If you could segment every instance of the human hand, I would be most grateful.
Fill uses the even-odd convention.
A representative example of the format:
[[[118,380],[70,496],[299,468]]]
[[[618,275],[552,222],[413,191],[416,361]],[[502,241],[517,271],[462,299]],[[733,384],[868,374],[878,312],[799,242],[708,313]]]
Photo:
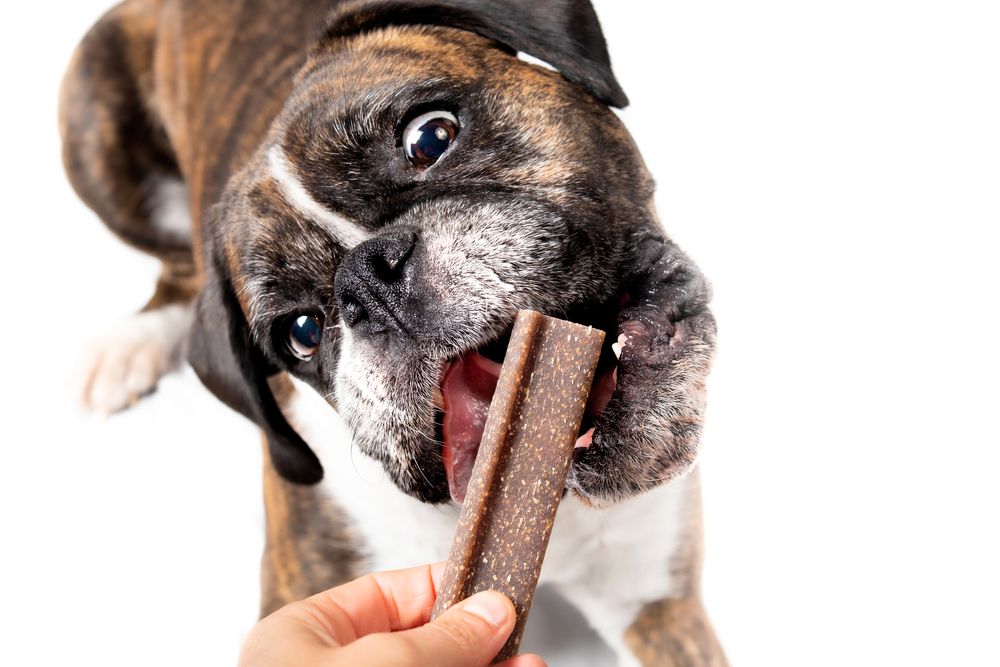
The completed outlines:
[[[238,667],[335,667],[339,666],[362,667],[485,667],[500,650],[515,625],[515,611],[512,603],[502,594],[492,591],[479,593],[453,606],[433,622],[429,620],[445,563],[438,563],[409,569],[373,574],[285,607],[258,622],[247,635],[241,648]],[[502,663],[502,667],[546,667],[539,656],[520,655]]]

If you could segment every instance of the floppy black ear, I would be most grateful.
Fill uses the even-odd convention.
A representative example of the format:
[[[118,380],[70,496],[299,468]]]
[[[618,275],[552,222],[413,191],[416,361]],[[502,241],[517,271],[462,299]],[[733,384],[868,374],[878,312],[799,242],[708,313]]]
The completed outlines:
[[[626,107],[629,101],[614,76],[604,38],[595,12],[589,0],[511,0],[501,3],[490,0],[361,0],[342,4],[333,14],[325,34],[326,38],[335,38],[393,25],[435,25],[464,29],[497,41],[517,51],[521,51],[549,63],[568,79],[584,87],[587,91],[606,104],[618,107]]]
[[[267,439],[271,461],[279,475],[288,481],[300,484],[315,484],[323,478],[323,468],[315,454],[284,418],[267,383],[267,377],[277,371],[252,340],[247,322],[228,277],[219,275],[217,267],[207,267],[205,286],[197,301],[195,322],[189,338],[188,359],[205,386],[229,406],[255,422],[264,432]]]

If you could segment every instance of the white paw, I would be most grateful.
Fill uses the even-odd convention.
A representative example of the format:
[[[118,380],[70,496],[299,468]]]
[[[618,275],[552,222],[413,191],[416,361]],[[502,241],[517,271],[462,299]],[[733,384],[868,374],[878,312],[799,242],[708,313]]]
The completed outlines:
[[[162,376],[178,367],[182,359],[184,342],[192,322],[193,309],[189,306],[170,305],[164,308],[135,315],[90,343],[85,349],[81,369],[81,409],[106,416],[135,405],[141,397],[151,392]]]

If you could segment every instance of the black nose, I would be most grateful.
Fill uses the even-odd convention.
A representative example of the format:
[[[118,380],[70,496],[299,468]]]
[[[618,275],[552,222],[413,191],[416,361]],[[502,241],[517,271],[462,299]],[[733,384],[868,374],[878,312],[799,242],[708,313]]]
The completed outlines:
[[[370,334],[391,330],[408,333],[408,316],[413,300],[413,279],[409,261],[416,245],[418,235],[408,230],[398,230],[366,241],[355,247],[342,262],[335,279],[335,289],[341,317],[349,328],[366,328]]]

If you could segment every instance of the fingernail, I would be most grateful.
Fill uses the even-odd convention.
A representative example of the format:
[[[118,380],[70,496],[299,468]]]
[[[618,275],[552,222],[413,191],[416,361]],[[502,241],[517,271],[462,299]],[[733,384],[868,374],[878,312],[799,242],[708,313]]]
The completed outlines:
[[[484,591],[468,599],[462,609],[467,612],[477,615],[496,627],[503,625],[508,616],[508,607],[501,593],[490,591]]]

